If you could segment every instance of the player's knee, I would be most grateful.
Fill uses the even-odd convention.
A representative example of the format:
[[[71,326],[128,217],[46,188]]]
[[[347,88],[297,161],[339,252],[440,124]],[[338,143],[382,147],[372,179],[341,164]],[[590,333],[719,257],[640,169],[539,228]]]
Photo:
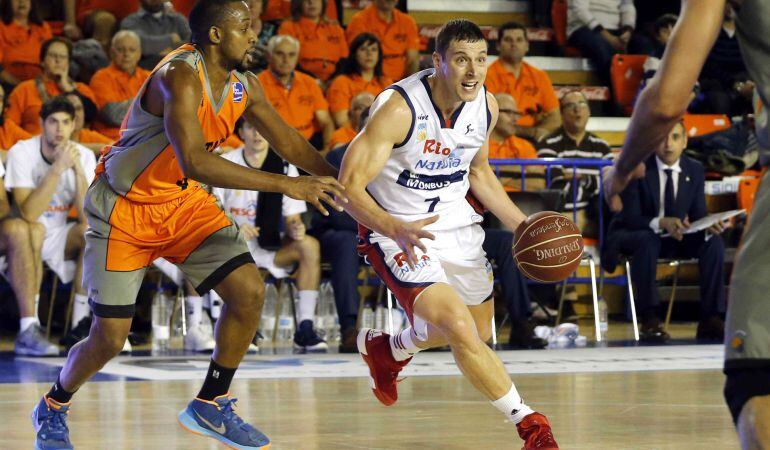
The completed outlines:
[[[300,251],[301,259],[306,262],[311,263],[320,262],[320,245],[317,239],[313,237],[309,236],[305,236],[298,244]]]
[[[450,317],[440,321],[438,325],[441,330],[450,342],[450,344],[457,344],[468,343],[476,337],[477,333],[475,325],[472,319],[464,317],[456,317]]]
[[[14,241],[19,242],[27,239],[29,227],[29,224],[24,220],[15,218],[11,218],[0,222],[0,232],[10,241]]]
[[[99,349],[102,356],[106,358],[112,358],[120,353],[125,343],[130,327],[114,326],[98,323],[93,326],[89,335],[89,341]]]
[[[477,324],[477,332],[479,337],[483,342],[487,342],[491,339],[492,335],[492,330],[490,325],[489,324],[483,325]]]
[[[228,303],[228,308],[237,307],[239,312],[251,313],[247,311],[254,311],[260,309],[264,302],[265,292],[264,283],[260,281],[254,281],[242,286],[242,295],[243,301],[232,303]]]

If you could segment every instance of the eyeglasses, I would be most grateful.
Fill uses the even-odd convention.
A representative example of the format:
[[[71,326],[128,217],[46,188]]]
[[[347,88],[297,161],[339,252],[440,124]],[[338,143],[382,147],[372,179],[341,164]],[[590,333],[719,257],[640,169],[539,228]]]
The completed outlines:
[[[510,114],[516,116],[521,116],[522,114],[521,112],[513,109],[499,109],[499,113]]]
[[[589,107],[588,102],[584,101],[580,101],[576,102],[566,103],[562,104],[562,108],[566,110],[569,109],[573,109],[571,110],[577,111],[583,108],[587,108]]]

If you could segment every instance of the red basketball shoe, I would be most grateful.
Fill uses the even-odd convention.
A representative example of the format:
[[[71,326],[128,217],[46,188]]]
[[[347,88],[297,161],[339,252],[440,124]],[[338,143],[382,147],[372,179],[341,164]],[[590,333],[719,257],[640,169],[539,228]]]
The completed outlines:
[[[536,412],[526,416],[517,426],[518,434],[525,442],[522,450],[557,450],[559,449],[552,432],[548,419],[542,414]]]
[[[398,373],[407,365],[411,358],[403,361],[396,361],[392,355],[389,340],[390,335],[381,331],[367,328],[363,328],[358,332],[357,343],[358,350],[369,369],[372,391],[380,402],[387,406],[394,404],[398,400],[397,383]]]

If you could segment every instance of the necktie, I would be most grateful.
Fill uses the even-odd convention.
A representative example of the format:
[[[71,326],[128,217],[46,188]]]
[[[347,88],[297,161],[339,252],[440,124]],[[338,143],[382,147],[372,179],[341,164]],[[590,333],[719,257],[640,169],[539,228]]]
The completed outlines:
[[[676,217],[675,206],[674,184],[673,182],[672,169],[664,169],[666,176],[664,196],[664,217]]]

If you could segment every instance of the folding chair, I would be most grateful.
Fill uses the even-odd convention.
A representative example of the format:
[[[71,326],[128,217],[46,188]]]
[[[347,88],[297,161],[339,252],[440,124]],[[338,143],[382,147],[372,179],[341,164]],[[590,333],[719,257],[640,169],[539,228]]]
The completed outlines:
[[[625,115],[630,115],[633,110],[633,105],[639,90],[639,87],[643,78],[644,72],[643,66],[648,57],[647,55],[626,55],[616,54],[613,58],[610,70],[611,85],[615,98],[617,104]]]

